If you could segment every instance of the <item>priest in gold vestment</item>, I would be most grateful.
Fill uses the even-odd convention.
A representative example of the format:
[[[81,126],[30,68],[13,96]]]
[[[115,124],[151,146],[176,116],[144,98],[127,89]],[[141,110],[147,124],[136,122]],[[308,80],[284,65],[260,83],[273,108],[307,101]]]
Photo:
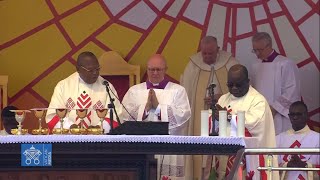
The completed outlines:
[[[238,63],[234,57],[230,53],[220,50],[215,37],[209,36],[205,36],[201,41],[201,51],[194,55],[190,57],[190,60],[186,67],[182,76],[180,80],[181,85],[184,86],[187,92],[191,108],[192,115],[189,124],[188,135],[200,135],[200,114],[201,110],[208,109],[211,104],[211,98],[208,97],[207,93],[207,89],[209,85],[213,83],[216,85],[215,92],[215,100],[217,101],[221,95],[227,93],[228,89],[226,85],[227,79],[227,75],[229,68]],[[187,160],[186,169],[187,177],[193,180],[200,180],[202,177],[202,171],[205,164],[206,158],[203,158],[200,154],[195,156],[190,156]]]

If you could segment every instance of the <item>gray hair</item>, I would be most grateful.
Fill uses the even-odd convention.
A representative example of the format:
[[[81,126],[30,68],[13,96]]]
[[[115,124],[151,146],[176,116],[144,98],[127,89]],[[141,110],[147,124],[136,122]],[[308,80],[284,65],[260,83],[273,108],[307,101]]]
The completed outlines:
[[[204,44],[213,43],[217,44],[217,38],[213,36],[206,36],[201,40],[201,44]]]
[[[255,42],[263,40],[266,44],[266,45],[270,45],[272,48],[272,40],[270,35],[266,32],[257,32],[252,38],[252,42]]]

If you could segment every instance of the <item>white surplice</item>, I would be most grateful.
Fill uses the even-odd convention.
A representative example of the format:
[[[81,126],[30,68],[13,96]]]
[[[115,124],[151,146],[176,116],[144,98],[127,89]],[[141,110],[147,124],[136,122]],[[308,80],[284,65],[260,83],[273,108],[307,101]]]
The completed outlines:
[[[169,122],[169,135],[187,135],[188,126],[188,122],[191,116],[191,112],[188,97],[185,89],[181,86],[172,82],[168,82],[164,89],[154,89],[159,103],[160,116],[153,110],[150,111],[147,118],[143,121],[160,121]],[[138,121],[142,121],[149,92],[149,91],[145,82],[134,86],[130,88],[124,97],[122,102],[125,108],[126,107],[130,114],[134,119]],[[161,170],[161,175],[169,178],[173,180],[184,180],[184,156],[175,156],[177,155],[163,156],[161,155],[158,159],[158,174]],[[123,109],[123,113],[121,117],[125,120],[134,120]],[[161,117],[161,120],[158,118]]]
[[[99,76],[96,82],[92,84],[88,84],[83,81],[79,75],[77,71],[71,75],[57,84],[54,90],[46,117],[46,121],[48,124],[48,126],[53,126],[53,128],[60,128],[60,122],[52,123],[56,117],[56,113],[54,108],[66,108],[73,109],[90,108],[90,109],[86,118],[84,118],[85,123],[89,126],[95,126],[101,124],[100,119],[96,113],[93,109],[103,108],[107,108],[110,101],[108,95],[106,91],[106,87],[102,83],[106,80]],[[63,127],[67,129],[73,124],[77,124],[81,121],[77,116],[75,110],[71,110],[64,119]],[[115,96],[115,94],[118,98],[117,92],[113,86],[109,81],[109,86],[112,92],[111,97],[115,99],[114,103],[118,114],[120,114],[122,109],[119,101]],[[104,120],[103,127],[106,133],[110,131],[110,125]],[[114,121],[116,121],[115,114],[114,117]],[[108,111],[107,117],[109,117],[109,113]]]
[[[255,63],[252,68],[251,81],[254,88],[262,94],[266,98],[268,102],[277,112],[274,117],[275,126],[276,134],[283,132],[291,128],[291,124],[288,116],[289,108],[292,103],[301,99],[300,86],[300,79],[298,69],[294,61],[287,58],[279,54],[272,62],[263,62],[259,60],[258,63]]]
[[[320,148],[320,134],[314,131],[310,130],[310,128],[306,125],[304,128],[298,131],[293,131],[295,130],[291,129],[278,135],[276,138],[277,143],[277,147],[284,148]],[[281,179],[292,180],[300,179],[311,180],[319,179],[319,175],[315,171],[314,173],[310,171],[308,173],[304,171],[289,171],[287,172],[282,172]],[[305,154],[303,155],[299,155],[302,161],[308,162],[307,163],[307,167],[319,167],[320,163],[320,156],[318,155],[313,155]],[[279,155],[279,166],[286,167],[287,167],[288,160],[289,162],[290,160],[291,155]]]
[[[238,111],[245,111],[245,121],[246,137],[256,137],[258,140],[257,148],[275,148],[276,146],[275,133],[274,124],[271,111],[267,101],[260,93],[250,86],[247,94],[242,97],[235,97],[230,92],[220,97],[217,104],[218,104],[222,107],[226,107],[229,113],[230,112],[234,118]],[[231,169],[226,163],[224,167],[220,164],[217,170],[220,178],[224,177],[224,173]],[[256,169],[256,167],[248,167],[249,164],[247,164],[247,171],[254,171],[253,179],[259,179],[259,173]],[[227,127],[227,135],[235,134],[236,130],[235,128],[232,134],[231,129],[231,124],[232,123],[228,122]],[[277,172],[273,173],[273,178],[275,179],[279,178]],[[266,161],[261,158],[260,162],[265,161],[259,165],[266,166]],[[277,162],[277,158],[274,156],[274,162]],[[277,166],[277,163],[274,163],[274,166]],[[263,173],[262,176],[266,176]]]

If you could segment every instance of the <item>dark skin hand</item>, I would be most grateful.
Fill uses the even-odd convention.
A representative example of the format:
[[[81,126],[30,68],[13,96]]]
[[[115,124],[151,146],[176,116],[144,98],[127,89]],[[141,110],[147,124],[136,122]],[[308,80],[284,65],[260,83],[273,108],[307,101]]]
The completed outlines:
[[[222,107],[218,104],[216,104],[216,108],[215,113],[214,115],[215,119],[219,121],[219,111],[223,110],[227,111],[227,109],[225,106],[224,108]],[[227,113],[227,116],[231,115],[228,111]],[[228,122],[230,122],[230,119],[227,118]]]
[[[207,106],[211,107],[211,105],[212,101],[210,95],[209,97],[205,97],[204,99],[205,103]],[[217,103],[218,99],[223,95],[221,94],[215,94],[214,97],[214,103]]]
[[[287,165],[287,167],[298,167],[302,168],[306,167],[307,163],[301,160],[298,155],[292,155],[290,160]]]

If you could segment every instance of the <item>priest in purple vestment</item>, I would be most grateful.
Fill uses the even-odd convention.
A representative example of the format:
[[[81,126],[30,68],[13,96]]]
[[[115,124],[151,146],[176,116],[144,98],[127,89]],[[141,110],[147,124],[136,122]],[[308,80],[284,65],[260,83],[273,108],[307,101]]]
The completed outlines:
[[[252,72],[250,76],[253,87],[261,93],[267,100],[269,104],[273,114],[276,134],[283,132],[291,128],[291,124],[288,116],[289,112],[289,108],[292,103],[296,101],[300,100],[301,96],[300,91],[300,79],[299,75],[298,68],[294,61],[280,54],[273,49],[272,44],[272,40],[269,34],[265,32],[259,32],[252,37],[252,44],[253,48],[252,52],[255,53],[258,59],[257,63],[253,63]]]
[[[149,121],[158,121],[169,122],[169,135],[187,135],[188,126],[188,122],[191,116],[191,112],[188,97],[185,88],[178,84],[169,81],[165,77],[167,66],[165,58],[162,55],[156,54],[149,58],[147,65],[147,73],[148,77],[147,81],[136,85],[130,88],[123,98],[123,104],[127,109],[129,113],[122,111],[122,119],[126,120]],[[158,159],[158,177],[180,180],[185,179],[184,174],[184,156],[164,156],[160,155]]]

